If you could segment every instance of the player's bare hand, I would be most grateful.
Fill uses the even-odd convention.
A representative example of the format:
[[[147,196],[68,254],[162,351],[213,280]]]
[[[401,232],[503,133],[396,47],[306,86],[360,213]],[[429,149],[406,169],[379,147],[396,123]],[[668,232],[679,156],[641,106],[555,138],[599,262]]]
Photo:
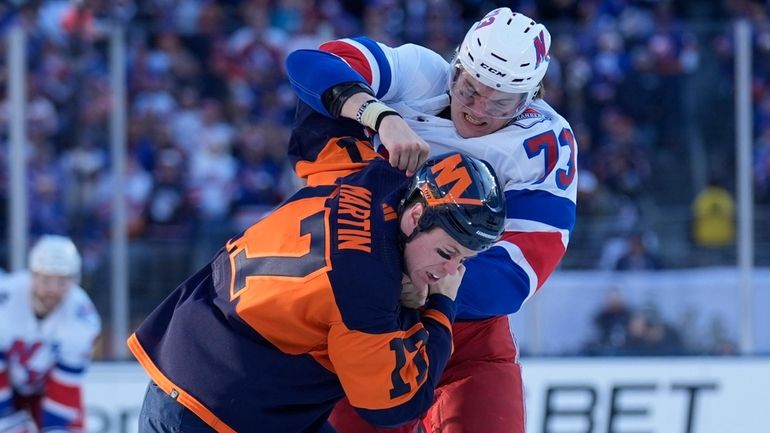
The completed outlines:
[[[454,300],[457,295],[459,287],[465,272],[465,266],[461,264],[458,269],[458,271],[453,274],[448,274],[433,284],[429,284],[429,294],[442,294]]]
[[[416,287],[411,281],[408,276],[404,275],[402,282],[402,288],[400,301],[403,306],[414,309],[421,307],[425,304],[428,294],[428,288],[426,284],[421,287]]]
[[[419,166],[427,159],[429,152],[429,147],[427,143],[415,133],[401,117],[397,116],[387,116],[382,119],[378,132],[382,143],[389,153],[389,161],[391,165],[401,170],[405,170],[407,175],[410,176],[414,174]]]

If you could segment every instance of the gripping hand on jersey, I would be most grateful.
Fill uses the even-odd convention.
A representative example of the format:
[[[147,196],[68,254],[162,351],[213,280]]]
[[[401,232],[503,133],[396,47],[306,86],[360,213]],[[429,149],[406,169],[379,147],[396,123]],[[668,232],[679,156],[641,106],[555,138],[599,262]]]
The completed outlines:
[[[422,307],[426,303],[428,295],[437,294],[442,294],[455,301],[458,289],[464,275],[465,267],[461,264],[455,274],[448,274],[435,283],[424,286],[416,286],[405,274],[402,280],[402,289],[400,299],[401,305],[405,307],[414,309]]]
[[[420,287],[414,285],[411,281],[408,276],[404,275],[402,282],[402,289],[400,299],[401,305],[408,308],[416,309],[422,307],[426,302],[428,294],[428,285]]]
[[[447,274],[435,283],[428,285],[428,295],[439,294],[445,295],[454,301],[457,295],[459,287],[466,269],[462,264],[458,267],[458,271],[453,274]]]
[[[388,151],[390,164],[398,169],[406,171],[407,176],[412,176],[420,165],[427,159],[429,152],[429,145],[413,131],[411,127],[398,115],[389,115],[382,117],[379,123],[371,121],[380,116],[372,117],[366,117],[366,109],[374,109],[374,113],[388,111],[396,114],[396,112],[377,100],[372,100],[372,96],[364,92],[359,92],[349,97],[341,108],[340,116],[356,120],[376,131],[379,135],[383,145]]]
[[[429,145],[411,129],[411,128],[400,116],[388,116],[383,118],[378,131],[382,143],[389,153],[389,162],[393,166],[406,171],[407,176],[412,176],[420,165],[427,159],[429,152]]]

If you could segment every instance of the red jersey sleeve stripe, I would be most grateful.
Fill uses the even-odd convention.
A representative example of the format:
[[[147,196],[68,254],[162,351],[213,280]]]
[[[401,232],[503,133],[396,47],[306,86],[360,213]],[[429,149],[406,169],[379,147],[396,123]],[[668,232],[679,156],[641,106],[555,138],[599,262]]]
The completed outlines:
[[[81,399],[80,386],[73,386],[65,384],[52,378],[46,385],[46,396],[50,399],[62,405],[70,407],[74,409],[80,410],[82,404]]]
[[[537,289],[541,286],[555,269],[565,252],[565,247],[563,242],[561,233],[557,232],[507,232],[502,235],[501,241],[509,242],[515,245],[519,248],[527,262],[537,276]]]
[[[342,58],[371,85],[373,84],[373,78],[372,69],[368,59],[364,53],[354,46],[345,42],[337,40],[338,41],[332,41],[322,44],[319,49],[336,55]]]
[[[9,380],[7,372],[0,368],[0,391],[4,390],[5,388],[9,388]]]

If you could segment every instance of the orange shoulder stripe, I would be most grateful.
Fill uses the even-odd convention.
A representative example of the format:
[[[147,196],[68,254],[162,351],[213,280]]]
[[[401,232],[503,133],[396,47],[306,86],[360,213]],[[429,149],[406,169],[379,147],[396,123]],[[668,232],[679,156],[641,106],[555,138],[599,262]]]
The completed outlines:
[[[314,161],[302,160],[295,163],[295,171],[298,177],[308,179],[308,184],[314,185],[333,184],[336,179],[360,170],[367,165],[370,160],[383,158],[374,149],[370,142],[349,137],[330,138],[325,144]]]
[[[432,309],[426,309],[422,314],[422,316],[432,319],[440,323],[444,326],[451,331],[452,329],[452,325],[448,318],[443,313],[438,310]]]

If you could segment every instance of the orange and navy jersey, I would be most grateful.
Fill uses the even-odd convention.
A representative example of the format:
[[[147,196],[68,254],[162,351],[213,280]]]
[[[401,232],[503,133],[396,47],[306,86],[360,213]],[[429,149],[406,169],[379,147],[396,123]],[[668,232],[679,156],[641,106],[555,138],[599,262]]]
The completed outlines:
[[[335,182],[323,179],[300,190],[276,210],[227,243],[213,260],[181,285],[152,312],[129,339],[129,347],[155,382],[165,391],[219,432],[317,432],[335,403],[345,394],[366,420],[378,426],[395,426],[420,416],[433,402],[433,390],[451,352],[451,324],[454,319],[454,302],[442,295],[432,295],[424,311],[400,308],[399,300],[403,270],[399,242],[399,223],[395,211],[407,185],[405,176],[375,154],[367,142],[350,139],[345,145],[335,138],[322,146],[313,162],[303,166],[311,178],[322,173],[321,166],[346,175]],[[361,160],[341,157],[338,150],[365,153]]]
[[[364,129],[357,121],[341,118],[333,121],[319,113],[302,101],[298,101],[297,109],[288,149],[288,155],[297,176],[305,179],[309,185],[333,184],[337,178],[344,176],[367,165],[369,161],[382,158],[367,139]]]

